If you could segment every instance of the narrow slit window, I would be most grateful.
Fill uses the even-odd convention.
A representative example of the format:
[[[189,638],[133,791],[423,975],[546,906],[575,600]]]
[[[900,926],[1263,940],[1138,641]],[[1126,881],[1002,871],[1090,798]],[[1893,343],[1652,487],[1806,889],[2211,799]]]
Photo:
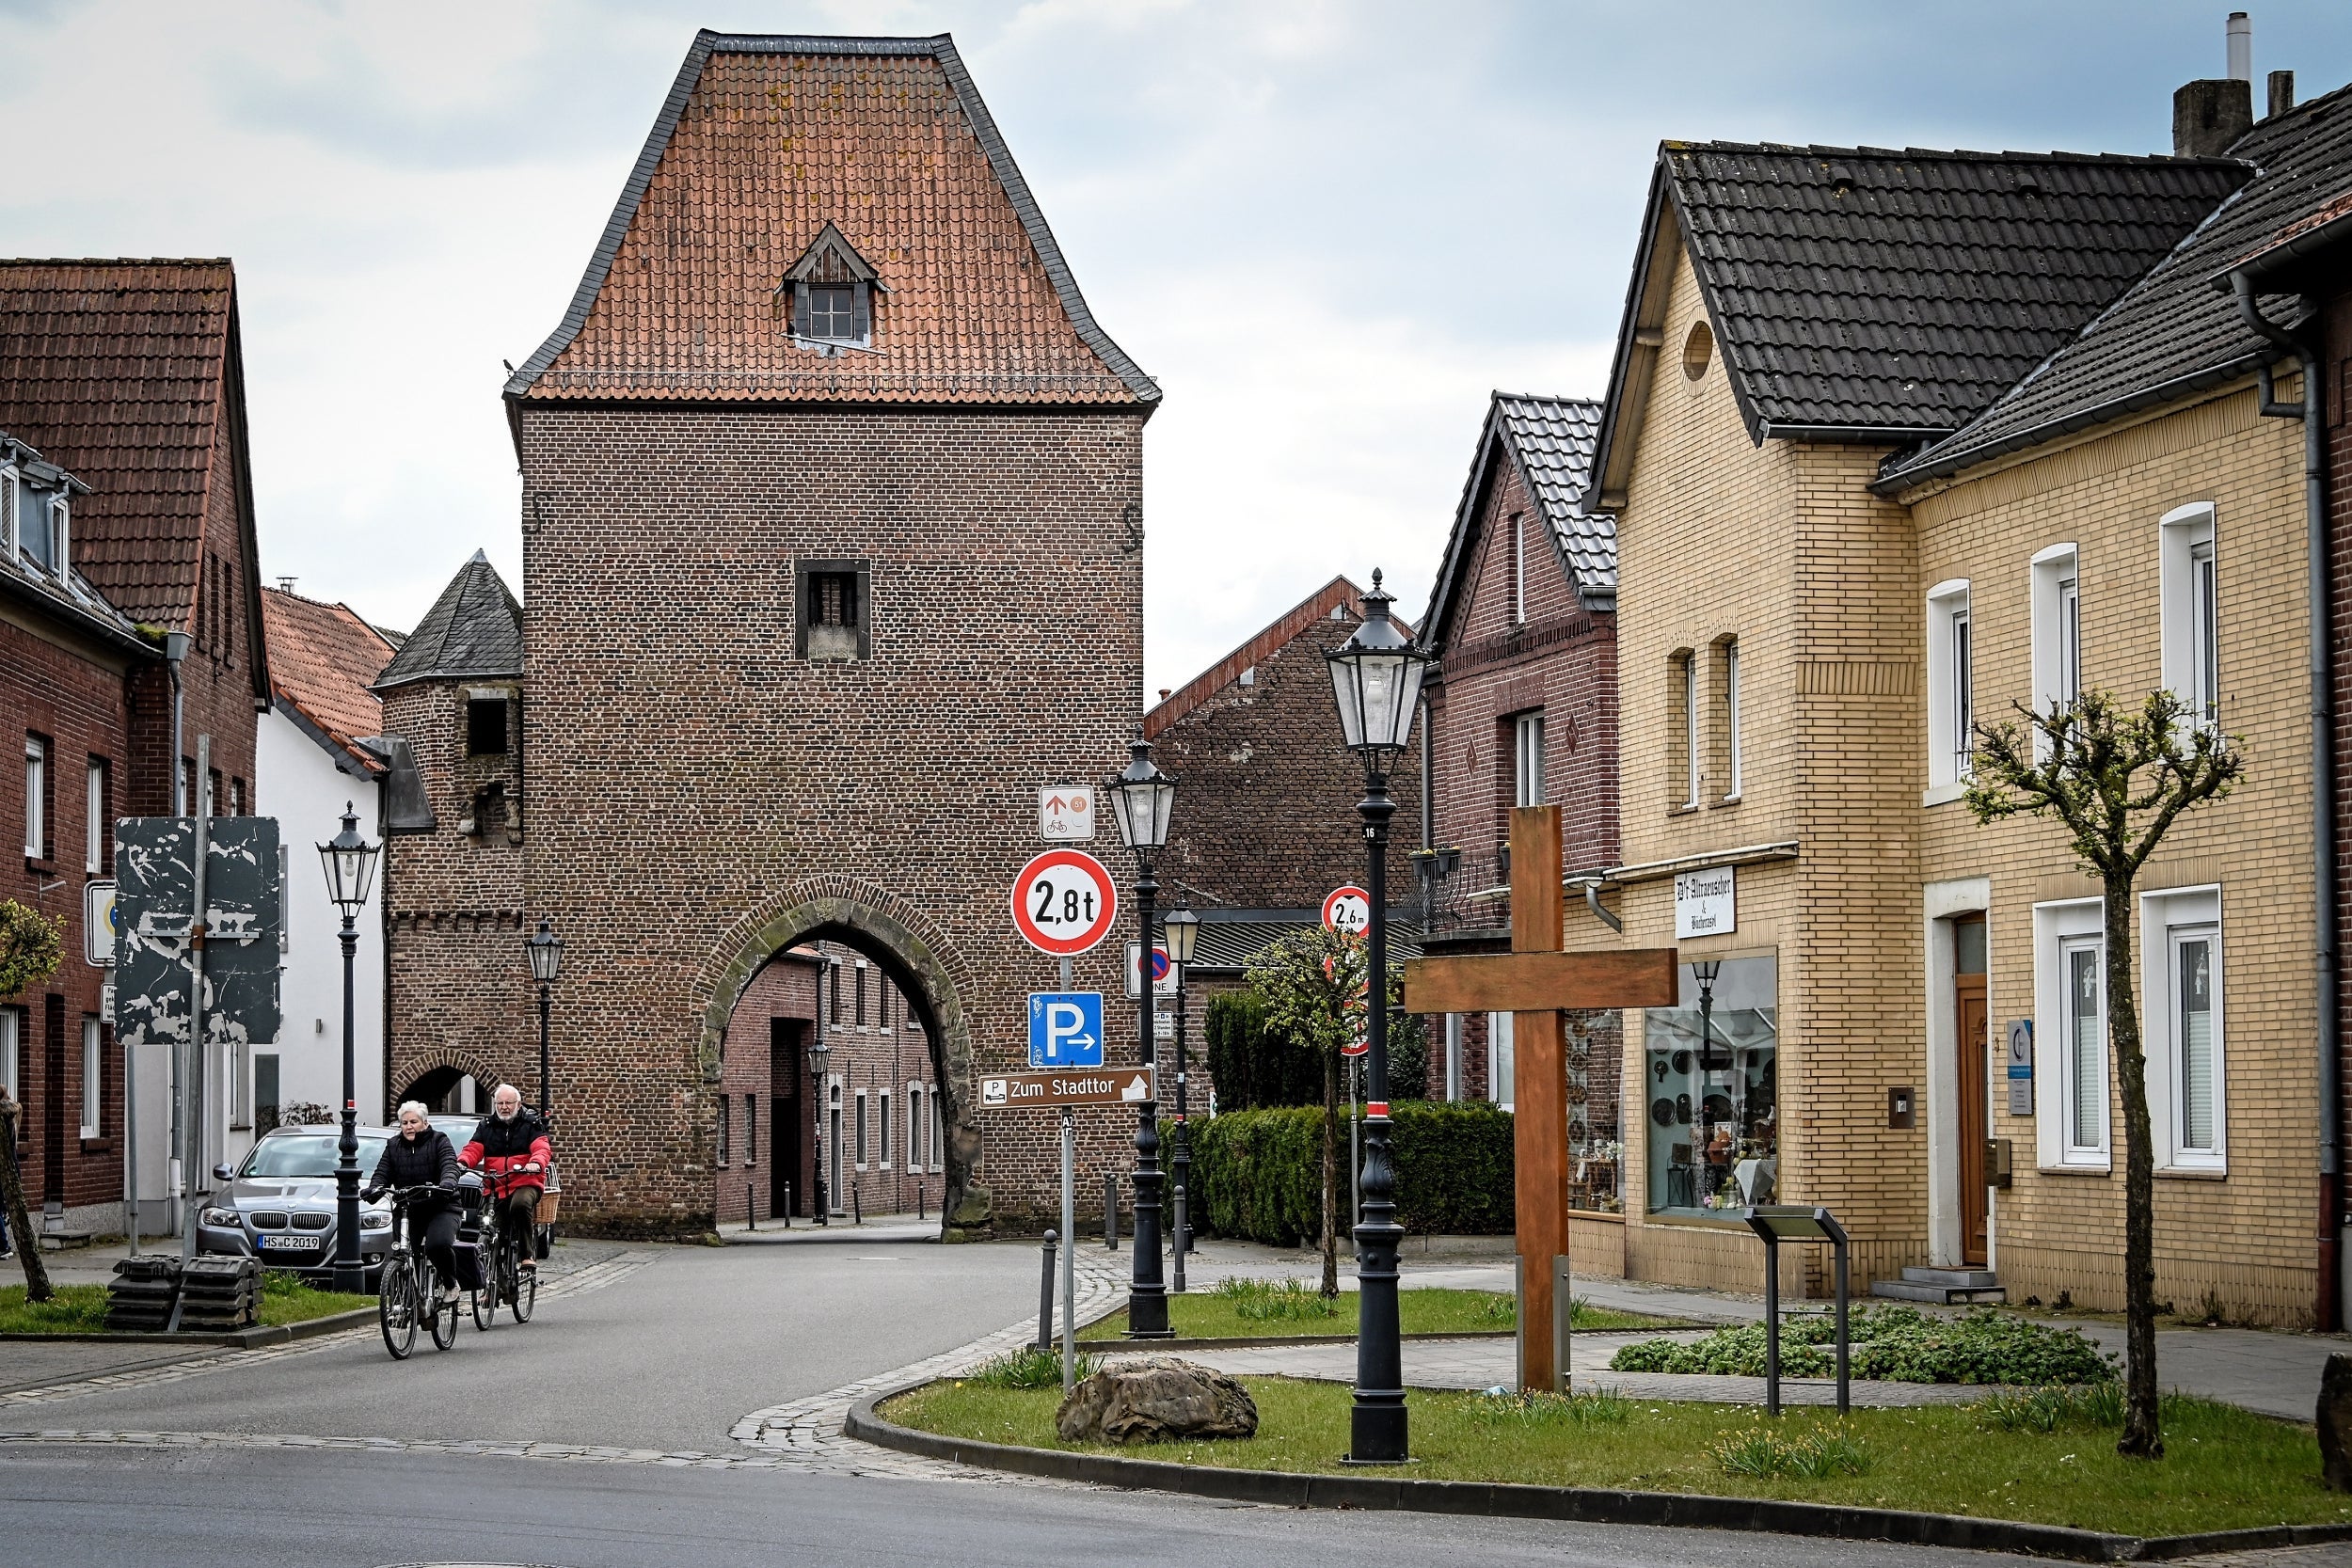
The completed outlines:
[[[106,759],[91,758],[87,767],[87,801],[86,824],[86,871],[92,876],[103,875],[107,865],[106,854],[110,818],[110,768]]]
[[[1973,774],[1973,701],[1972,626],[1969,610],[1964,605],[1954,612],[1951,622],[1953,685],[1953,777],[1963,782]]]
[[[1686,784],[1683,806],[1693,809],[1698,806],[1703,784],[1701,675],[1698,655],[1692,651],[1681,656],[1681,671]]]
[[[2201,721],[2209,725],[2218,721],[2217,634],[2217,600],[2214,542],[2209,536],[2190,547],[2190,587],[2192,598],[2193,675],[2192,711]]]
[[[879,1095],[878,1107],[879,1160],[882,1168],[890,1168],[893,1163],[892,1095],[887,1089]]]
[[[1727,784],[1724,798],[1727,800],[1738,800],[1743,794],[1743,770],[1740,732],[1740,659],[1739,642],[1734,639],[1724,643],[1724,655]]]
[[[1510,518],[1513,554],[1513,618],[1515,624],[1524,624],[1527,619],[1527,571],[1524,514],[1513,514]]]
[[[1518,716],[1515,725],[1515,803],[1519,808],[1546,804],[1545,781],[1546,752],[1544,715],[1539,712]]]

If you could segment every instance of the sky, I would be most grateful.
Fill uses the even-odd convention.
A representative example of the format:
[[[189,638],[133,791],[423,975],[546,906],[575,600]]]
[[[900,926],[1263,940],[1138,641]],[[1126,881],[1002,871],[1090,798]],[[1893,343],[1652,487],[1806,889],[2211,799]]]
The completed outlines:
[[[1117,0],[446,4],[0,3],[0,142],[18,150],[0,194],[0,232],[21,256],[230,256],[239,273],[262,571],[394,628],[410,626],[476,546],[519,589],[518,480],[500,399],[503,360],[522,361],[557,324],[695,31],[953,35],[1102,325],[1165,388],[1146,437],[1146,687],[1176,687],[1340,572],[1364,582],[1378,565],[1409,617],[1424,605],[1491,390],[1601,396],[1652,163],[1661,138],[2164,153],[2174,87],[2222,72],[2225,6],[2165,0],[1629,5],[1502,0]],[[2336,0],[2254,7],[2255,77],[2292,68],[2305,98],[2352,81],[2352,7]]]

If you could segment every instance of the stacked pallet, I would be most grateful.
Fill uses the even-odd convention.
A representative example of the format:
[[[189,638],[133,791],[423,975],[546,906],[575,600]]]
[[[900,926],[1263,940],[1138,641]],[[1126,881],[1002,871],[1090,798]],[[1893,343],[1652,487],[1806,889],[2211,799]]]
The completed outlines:
[[[231,1331],[256,1325],[261,1291],[261,1264],[256,1258],[204,1256],[187,1261],[182,1278],[183,1301],[180,1326],[183,1331],[202,1332]]]
[[[110,1286],[105,1328],[114,1332],[165,1332],[180,1285],[182,1259],[166,1255],[146,1255],[118,1259]]]

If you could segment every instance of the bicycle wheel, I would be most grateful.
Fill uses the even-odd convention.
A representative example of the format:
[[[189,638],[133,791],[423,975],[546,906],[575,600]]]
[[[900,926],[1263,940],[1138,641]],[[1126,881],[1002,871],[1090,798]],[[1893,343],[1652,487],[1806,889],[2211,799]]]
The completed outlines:
[[[494,1324],[496,1313],[495,1281],[486,1279],[482,1287],[469,1288],[467,1292],[473,1320],[478,1331],[485,1332]]]
[[[428,1273],[425,1280],[421,1282],[429,1305],[431,1338],[437,1348],[445,1351],[454,1344],[458,1331],[458,1305],[453,1296],[444,1302],[438,1285],[432,1283]]]
[[[530,1321],[535,1302],[537,1276],[535,1270],[524,1270],[519,1267],[520,1246],[507,1248],[507,1271],[510,1281],[510,1309],[516,1323],[523,1323]]]
[[[379,1319],[383,1338],[392,1358],[406,1359],[415,1345],[418,1303],[415,1297],[415,1282],[405,1256],[396,1252],[383,1269],[379,1285]]]

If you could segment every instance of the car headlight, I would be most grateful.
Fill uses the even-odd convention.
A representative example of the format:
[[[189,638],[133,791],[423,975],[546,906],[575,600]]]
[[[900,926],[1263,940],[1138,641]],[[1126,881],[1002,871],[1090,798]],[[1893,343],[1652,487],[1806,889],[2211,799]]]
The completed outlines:
[[[377,1231],[389,1229],[392,1222],[389,1212],[369,1212],[361,1213],[359,1227],[361,1231]]]
[[[238,1212],[230,1209],[209,1207],[202,1210],[200,1216],[202,1223],[208,1226],[233,1228],[240,1228],[241,1219]]]

